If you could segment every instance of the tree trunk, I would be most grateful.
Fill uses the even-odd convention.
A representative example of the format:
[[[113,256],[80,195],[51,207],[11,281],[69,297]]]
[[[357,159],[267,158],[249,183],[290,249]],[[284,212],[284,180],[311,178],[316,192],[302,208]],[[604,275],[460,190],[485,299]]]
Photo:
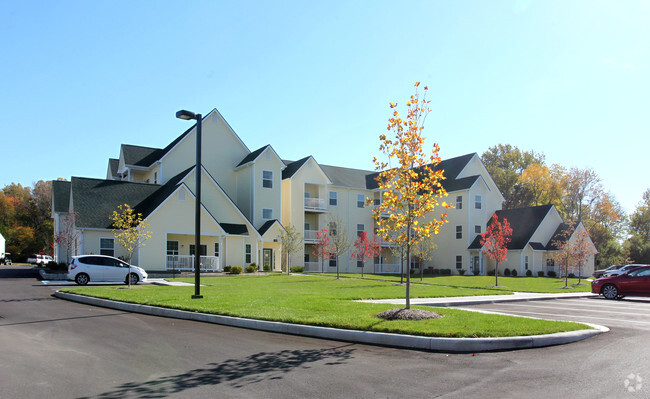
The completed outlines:
[[[499,262],[497,260],[495,267],[495,286],[498,286],[498,266]]]
[[[337,276],[337,280],[340,279],[339,266],[339,258],[337,254],[336,259]]]

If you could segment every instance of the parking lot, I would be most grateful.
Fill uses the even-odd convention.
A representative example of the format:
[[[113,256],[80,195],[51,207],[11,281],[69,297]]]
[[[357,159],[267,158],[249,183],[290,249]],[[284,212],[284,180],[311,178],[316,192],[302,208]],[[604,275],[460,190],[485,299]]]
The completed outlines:
[[[637,329],[647,331],[650,327],[650,298],[640,298],[630,297],[620,300],[607,300],[601,297],[585,298],[542,300],[523,302],[497,303],[479,305],[463,306],[458,308],[502,313],[506,314],[547,319],[565,320],[598,324],[607,326],[611,329],[622,328]]]

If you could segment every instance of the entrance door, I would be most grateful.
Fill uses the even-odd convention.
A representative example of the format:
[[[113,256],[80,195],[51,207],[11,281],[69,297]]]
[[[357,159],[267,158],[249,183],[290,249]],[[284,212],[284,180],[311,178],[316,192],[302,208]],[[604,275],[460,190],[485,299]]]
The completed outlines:
[[[268,248],[264,248],[263,251],[263,270],[268,270],[272,271],[273,269],[273,250]]]
[[[479,275],[480,273],[480,260],[479,256],[474,256],[473,259],[473,274],[475,275]]]

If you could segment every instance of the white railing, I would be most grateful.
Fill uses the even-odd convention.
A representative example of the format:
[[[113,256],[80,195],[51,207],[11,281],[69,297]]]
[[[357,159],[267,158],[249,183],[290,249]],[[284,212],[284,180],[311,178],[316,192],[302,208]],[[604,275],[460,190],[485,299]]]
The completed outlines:
[[[194,255],[166,255],[166,270],[189,271],[194,271]],[[200,271],[221,271],[223,270],[221,266],[219,257],[215,256],[200,256]]]
[[[399,263],[395,264],[391,264],[383,263],[381,264],[374,264],[373,267],[374,273],[388,273],[399,274],[401,271],[401,266]]]
[[[310,209],[321,210],[325,211],[327,208],[325,199],[317,198],[305,198],[304,201],[304,207]]]
[[[314,230],[305,230],[304,233],[304,240],[307,241],[315,241],[318,239],[317,235],[318,231]]]

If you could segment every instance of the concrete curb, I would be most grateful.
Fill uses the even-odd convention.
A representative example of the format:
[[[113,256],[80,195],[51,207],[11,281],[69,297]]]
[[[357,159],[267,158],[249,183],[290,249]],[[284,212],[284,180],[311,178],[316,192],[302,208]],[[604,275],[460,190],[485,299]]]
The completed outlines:
[[[318,338],[385,346],[432,351],[451,352],[482,352],[532,348],[564,344],[583,340],[608,331],[607,327],[589,324],[595,330],[583,330],[543,335],[514,337],[482,338],[452,338],[426,337],[387,333],[351,330],[258,320],[216,315],[121,302],[56,291],[53,295],[58,298],[96,306],[137,313],[188,320],[280,333],[306,336]]]
[[[459,299],[461,297],[443,298],[410,298],[411,305],[441,307],[464,306],[473,305],[488,304],[510,302],[518,302],[544,300],[561,299],[595,297],[599,296],[593,293],[549,294],[537,294],[516,292],[512,295],[480,296],[466,297]],[[404,299],[389,299],[385,300],[362,300],[358,302],[375,303],[380,303],[400,305],[404,305]]]

